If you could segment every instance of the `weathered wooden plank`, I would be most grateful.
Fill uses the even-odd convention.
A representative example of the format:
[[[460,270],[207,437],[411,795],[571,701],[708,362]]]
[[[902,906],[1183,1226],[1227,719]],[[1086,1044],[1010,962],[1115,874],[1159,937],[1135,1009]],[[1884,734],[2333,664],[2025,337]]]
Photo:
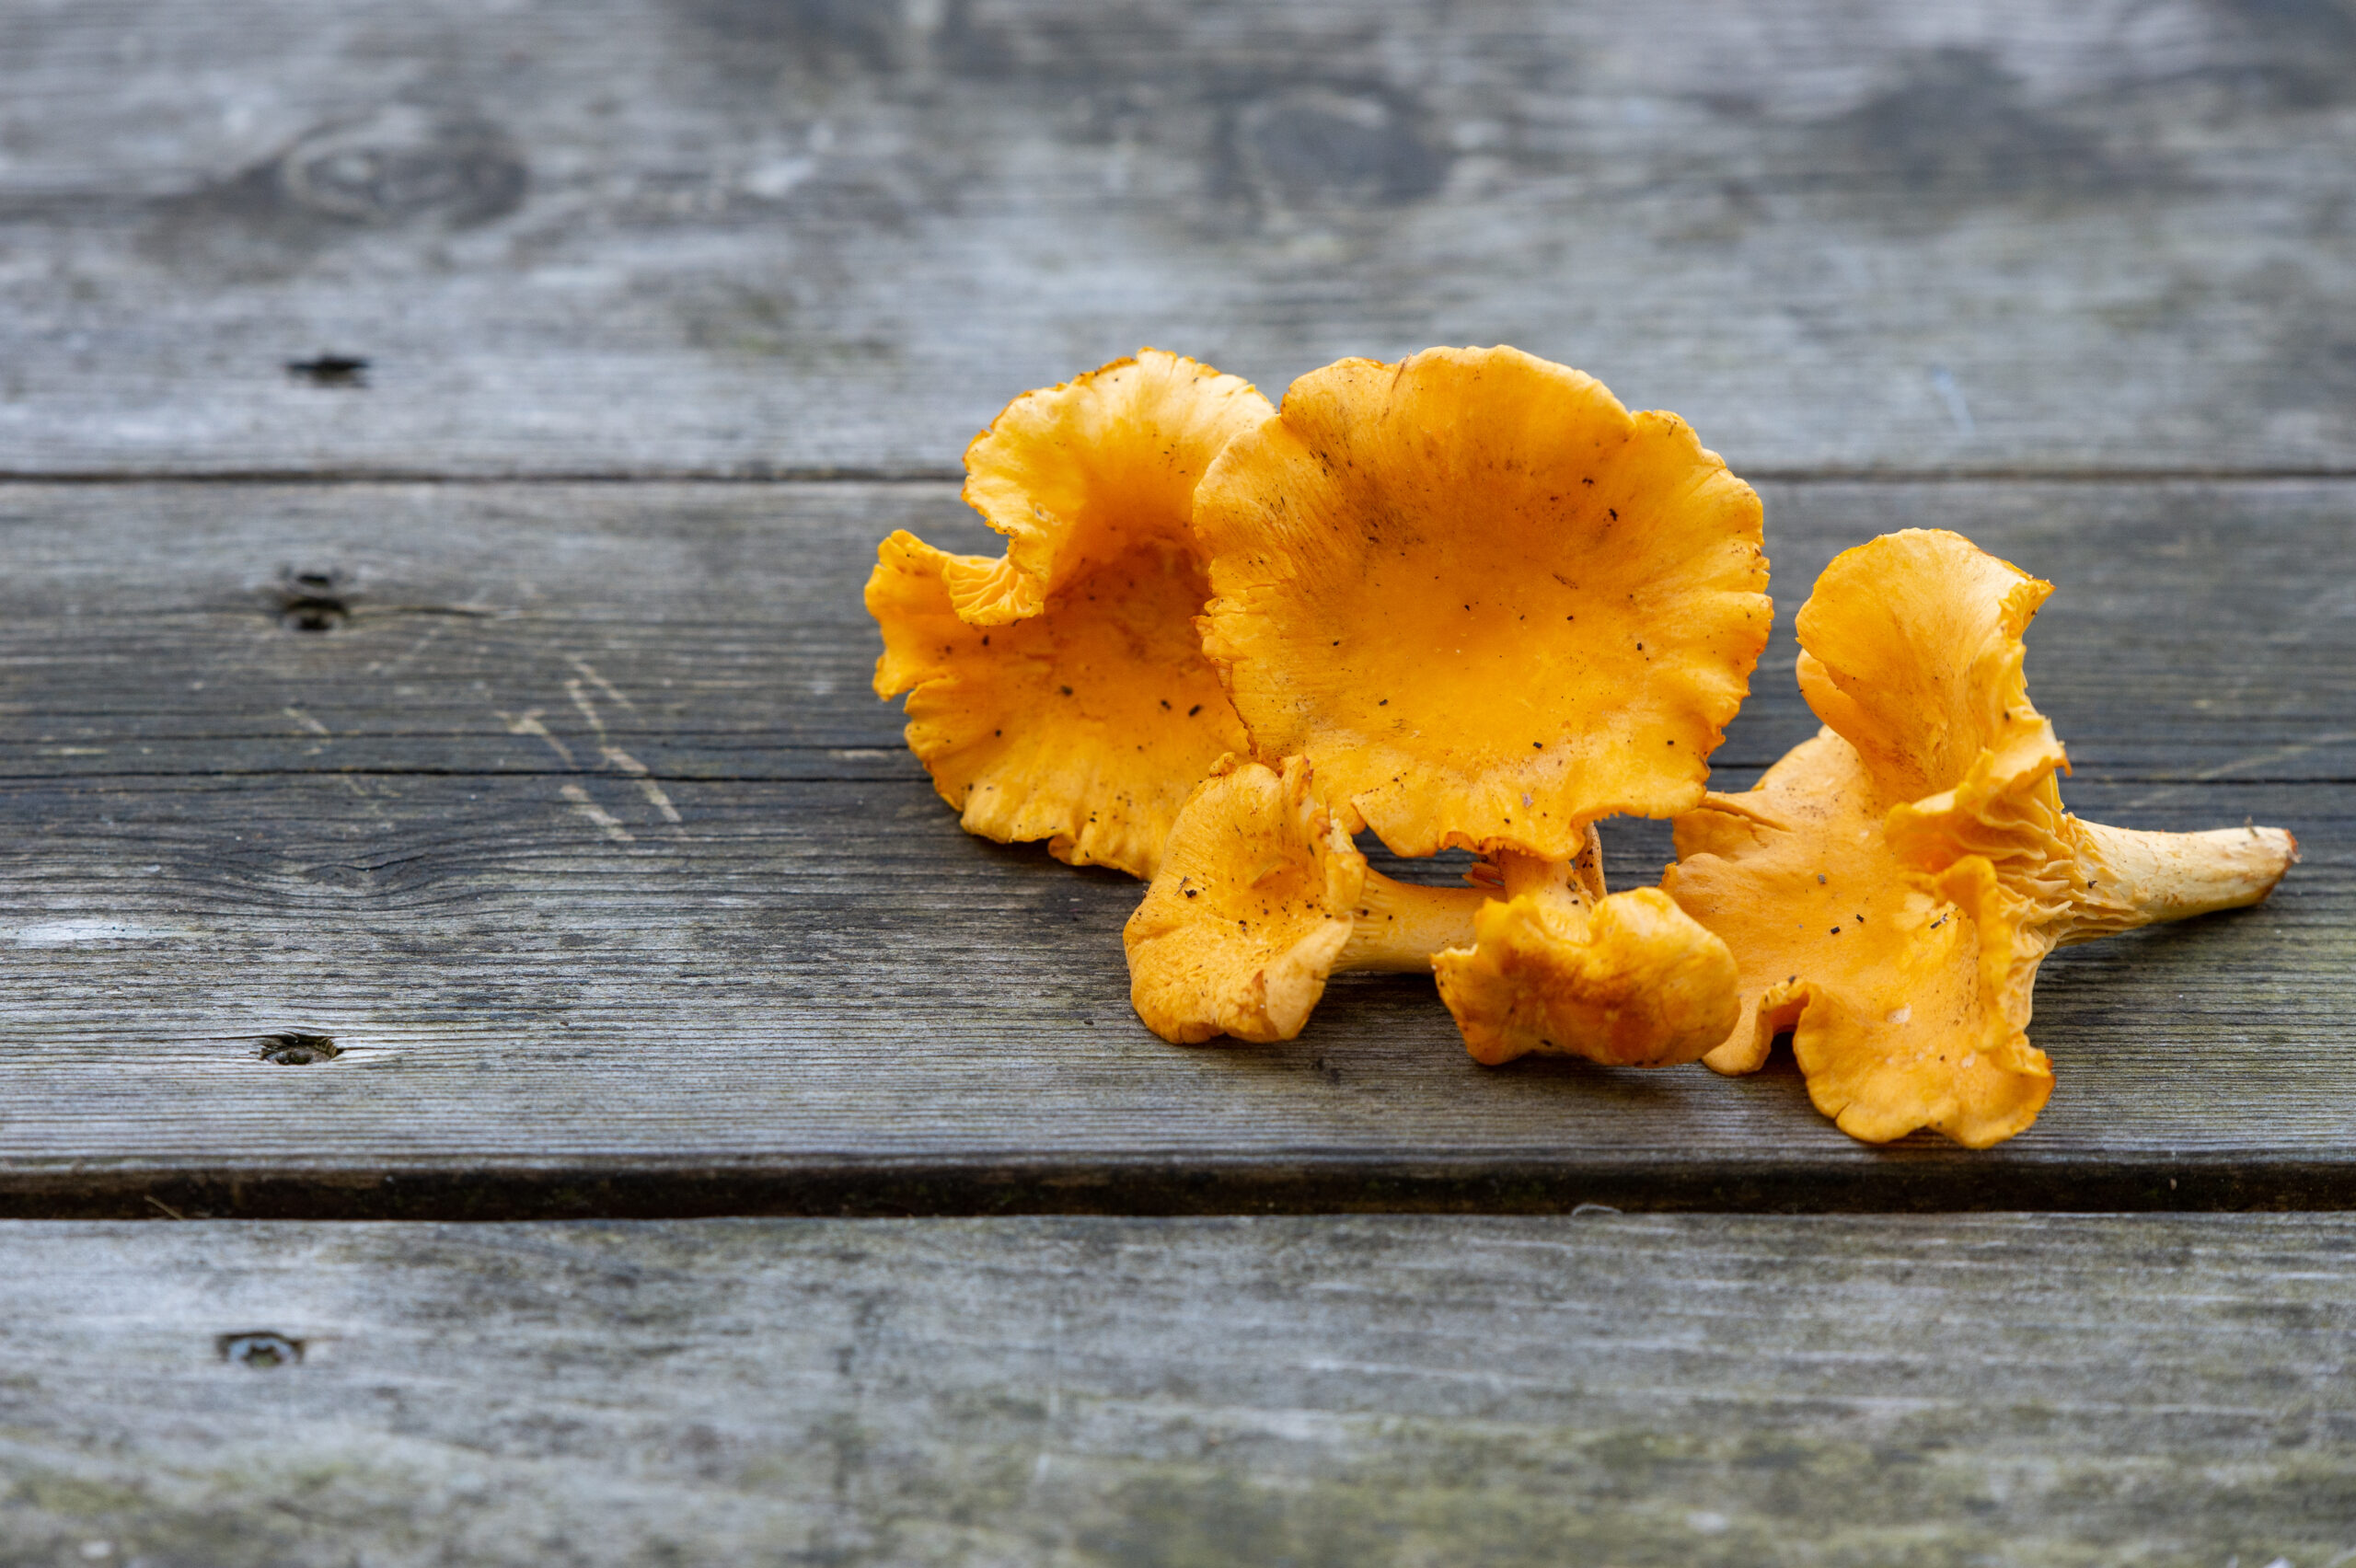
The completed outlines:
[[[532,1227],[16,1225],[0,1231],[6,1535],[13,1561],[248,1565],[826,1562],[1218,1568],[1235,1564],[1872,1563],[2327,1567],[2356,1552],[2356,1224],[2342,1216],[1819,1218],[1583,1217],[722,1223]]]
[[[745,473],[843,468],[941,472],[1006,398],[1151,341],[1197,353],[1270,386],[1336,356],[1502,339],[1595,371],[1637,405],[1676,407],[1740,465],[1772,468],[2348,468],[2356,465],[2356,17],[2342,0],[1706,1],[1667,28],[1640,0],[1430,0],[1268,5],[1034,0],[558,3],[87,0],[0,16],[0,470]]]
[[[601,786],[614,828],[556,795],[557,780],[397,777],[0,793],[19,837],[0,870],[12,923],[2,960],[0,1201],[16,1213],[139,1213],[150,1193],[179,1209],[215,1213],[484,1214],[1289,1207],[1661,1205],[1925,1207],[2346,1204],[2356,1196],[2349,1149],[2356,1091],[2344,1044],[2356,900],[2343,847],[2356,832],[2344,787],[2265,786],[2206,795],[2205,802],[2299,824],[2331,846],[2263,910],[2061,954],[2040,987],[2037,1038],[2055,1056],[2062,1085],[2037,1128],[1997,1151],[1973,1154],[1928,1139],[1881,1152],[1853,1144],[1813,1113],[1788,1069],[1727,1081],[1697,1067],[1646,1075],[1532,1062],[1496,1071],[1471,1064],[1426,980],[1337,982],[1302,1039],[1279,1048],[1179,1049],[1151,1039],[1129,1014],[1118,933],[1136,885],[966,840],[919,787],[669,785],[681,826]],[[262,1060],[266,1035],[325,1032],[345,1054],[307,1066]]]
[[[897,713],[871,697],[877,639],[859,598],[878,539],[903,525],[951,548],[995,550],[996,540],[943,485],[30,485],[0,486],[0,777],[28,778],[304,771],[614,772],[600,752],[608,741],[664,778],[920,778],[900,746]],[[1894,526],[1952,527],[2060,585],[2031,635],[2031,681],[2085,778],[2190,787],[2207,778],[2356,781],[2356,482],[2258,483],[1766,483],[1779,633],[1717,764],[1738,778],[1815,731],[1791,676],[1791,617],[1831,554]],[[334,575],[350,613],[310,636],[283,624],[282,577],[288,570]]]
[[[17,1213],[138,1212],[449,1214],[1431,1205],[1921,1206],[2346,1203],[2356,1197],[2356,1078],[2345,1048],[2356,911],[2349,731],[2350,484],[2340,484],[1773,487],[1770,522],[1787,611],[1831,550],[1893,522],[1955,524],[2066,586],[2034,637],[2036,692],[2086,762],[2069,796],[2090,817],[2165,828],[2260,818],[2299,832],[2309,858],[2265,908],[2064,952],[2048,965],[2036,1027],[2062,1086],[2035,1131],[1994,1152],[1855,1147],[1815,1115],[1788,1069],[1741,1081],[1530,1062],[1495,1072],[1470,1064],[1425,981],[1341,982],[1300,1042],[1276,1049],[1172,1049],[1130,1017],[1117,934],[1137,886],[964,837],[895,744],[894,714],[868,696],[858,584],[874,535],[896,522],[953,527],[953,498],[918,486],[17,486],[0,494],[0,694],[11,739],[1,766],[0,1200]],[[265,590],[284,563],[349,571],[353,613],[336,630],[289,630]],[[1733,752],[1754,766],[1809,731],[1782,649]],[[1658,824],[1617,825],[1613,876],[1649,881],[1667,848]],[[345,1054],[307,1066],[263,1061],[259,1040],[291,1031],[330,1034]]]

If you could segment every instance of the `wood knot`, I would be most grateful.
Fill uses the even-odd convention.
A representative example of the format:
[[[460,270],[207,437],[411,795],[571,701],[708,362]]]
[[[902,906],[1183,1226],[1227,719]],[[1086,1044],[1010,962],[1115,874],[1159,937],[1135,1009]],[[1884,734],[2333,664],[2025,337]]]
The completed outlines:
[[[256,1370],[268,1370],[301,1363],[306,1344],[303,1341],[272,1332],[259,1331],[219,1335],[216,1340],[217,1352],[224,1361]]]
[[[416,106],[393,105],[359,119],[323,124],[305,135],[276,161],[276,193],[304,213],[349,224],[389,225],[425,221],[463,228],[504,216],[521,205],[529,180],[522,156],[499,126],[478,119],[443,116]]]
[[[370,362],[367,358],[323,352],[311,359],[285,362],[284,368],[290,376],[322,388],[364,389],[368,385],[366,375]]]
[[[301,570],[284,567],[274,591],[281,621],[288,629],[308,632],[328,632],[351,616],[352,586],[349,575],[335,568]]]
[[[295,1066],[310,1065],[334,1059],[343,1053],[329,1035],[314,1032],[289,1031],[264,1035],[256,1039],[257,1054],[260,1060],[276,1065]]]
[[[1352,93],[1304,86],[1246,105],[1227,132],[1230,162],[1262,198],[1283,205],[1399,203],[1433,194],[1445,179],[1452,155],[1423,133],[1424,117],[1409,100],[1390,95]]]

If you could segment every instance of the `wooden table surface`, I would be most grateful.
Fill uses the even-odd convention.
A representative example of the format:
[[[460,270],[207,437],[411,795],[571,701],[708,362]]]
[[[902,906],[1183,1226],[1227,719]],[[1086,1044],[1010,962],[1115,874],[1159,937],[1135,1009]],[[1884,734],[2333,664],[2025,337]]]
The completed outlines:
[[[2348,0],[1755,0],[1140,5],[1133,0],[357,0],[0,3],[0,1564],[855,1563],[2116,1563],[2314,1568],[2356,1557],[2356,6]],[[1332,357],[1500,340],[1580,365],[1636,406],[1678,409],[1765,497],[1779,628],[1715,775],[1737,789],[1815,727],[1791,680],[1790,616],[1833,552],[1894,526],[1950,526],[2059,585],[2030,637],[2031,689],[2071,748],[2076,811],[2132,827],[2282,824],[2306,857],[2265,906],[2064,951],[2046,965],[2033,1032],[2059,1081],[2038,1125],[1998,1149],[1854,1145],[1815,1113],[1788,1063],[1750,1078],[1469,1062],[1425,980],[1351,976],[1288,1046],[1173,1049],[1135,1022],[1117,937],[1138,885],[963,836],[867,687],[876,643],[857,591],[886,531],[988,548],[955,489],[962,444],[1012,396],[1153,342],[1281,388]],[[1661,824],[1606,826],[1614,885],[1649,883],[1670,851]],[[331,578],[308,630],[286,582]]]

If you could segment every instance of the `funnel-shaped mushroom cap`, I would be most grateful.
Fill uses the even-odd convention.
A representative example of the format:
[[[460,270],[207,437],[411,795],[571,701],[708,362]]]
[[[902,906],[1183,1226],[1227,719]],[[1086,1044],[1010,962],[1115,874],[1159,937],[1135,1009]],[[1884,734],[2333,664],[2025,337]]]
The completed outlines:
[[[966,497],[1011,540],[1004,559],[949,555],[902,531],[883,543],[866,596],[886,644],[874,678],[879,697],[909,693],[907,742],[971,833],[1008,842],[1045,838],[1057,858],[1149,875],[1180,802],[1214,760],[1247,742],[1217,676],[1202,657],[1194,622],[1208,593],[1189,525],[1193,484],[1230,433],[1264,419],[1269,408],[1244,382],[1150,349],[1068,385],[1019,398],[969,449]]]
[[[1169,1041],[1195,1043],[1220,1032],[1255,1043],[1290,1039],[1303,1027],[1354,929],[1350,915],[1367,878],[1366,860],[1313,795],[1308,765],[1291,758],[1281,772],[1226,758],[1189,798],[1169,839],[1161,869],[1124,932],[1132,974],[1132,1004],[1147,1026]]]
[[[1149,877],[1178,807],[1212,761],[1246,744],[1241,725],[1199,652],[1191,624],[1202,587],[1199,572],[1182,552],[1162,545],[1141,550],[1083,579],[1080,591],[1030,619],[992,627],[969,626],[954,613],[947,580],[960,567],[987,567],[985,558],[953,557],[902,531],[884,541],[867,589],[867,606],[884,628],[886,650],[875,675],[879,696],[908,692],[907,742],[970,833],[1006,843],[1047,839],[1052,853],[1069,863],[1106,865]]]
[[[1835,559],[1798,617],[1802,691],[1829,728],[1785,756],[1747,794],[1716,796],[1676,824],[1680,861],[1662,884],[1689,913],[1726,939],[1742,972],[1743,1021],[1705,1060],[1723,1072],[1752,1071],[1786,1028],[1816,1103],[1855,1136],[1879,1142],[1926,1125],[1973,1147],[1998,1142],[2030,1124],[2050,1091],[2050,1064],[2026,1039],[2037,968],[2054,945],[2265,897],[2296,855],[2290,835],[2268,828],[2210,834],[2139,834],[2082,823],[2062,810],[2056,778],[2062,748],[2026,695],[2023,631],[2050,588],[1952,534],[1911,530],[1873,540]]]
[[[1513,849],[1556,860],[1576,852],[1588,822],[1612,813],[1670,815],[1700,801],[1709,755],[1741,700],[1771,622],[1758,498],[1674,414],[1629,412],[1592,377],[1509,349],[1427,351],[1398,364],[1344,360],[1294,382],[1277,416],[1230,444],[1195,492],[1195,527],[1209,555],[1214,600],[1204,619],[1205,650],[1221,669],[1261,757],[1306,754],[1331,801],[1348,802],[1395,853],[1421,857],[1451,846]]]
[[[2015,786],[2046,777],[2064,762],[2061,743],[2027,696],[2024,633],[2053,587],[1949,532],[1905,529],[1844,552],[1827,567],[1796,622],[1803,647],[1796,669],[1803,694],[1819,718],[1857,749],[1881,789],[1899,799],[1919,799],[1958,783],[1978,764]]]
[[[1581,1055],[1609,1066],[1658,1066],[1694,1061],[1723,1040],[1738,1018],[1737,967],[1724,941],[1696,923],[1657,888],[1604,896],[1593,905],[1529,894],[1486,905],[1478,915],[1474,947],[1440,953],[1433,962],[1440,990],[1475,1059],[1494,1066],[1530,1053]]]
[[[1272,416],[1270,405],[1249,383],[1184,357],[1150,348],[1057,386],[1017,398],[966,449],[964,499],[1009,541],[1005,557],[987,572],[960,573],[953,583],[960,616],[976,626],[1000,624],[1041,614],[1057,590],[1147,546],[1194,550],[1190,523],[1195,491],[1207,467],[1231,438]]]

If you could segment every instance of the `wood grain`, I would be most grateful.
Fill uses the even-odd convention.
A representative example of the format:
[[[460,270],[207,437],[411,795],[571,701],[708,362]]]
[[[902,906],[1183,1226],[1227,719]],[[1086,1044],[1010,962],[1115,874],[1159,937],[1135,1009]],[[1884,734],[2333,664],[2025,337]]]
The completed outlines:
[[[434,1564],[1035,1564],[1064,1568],[1562,1563],[2019,1565],[2344,1563],[2356,1550],[2355,1224],[2346,1216],[1791,1218],[1587,1216],[1562,1218],[706,1222],[509,1227],[15,1225],[0,1229],[7,1559],[237,1568]]]
[[[22,485],[0,489],[0,1203],[18,1214],[185,1212],[404,1216],[1434,1206],[2133,1207],[2350,1203],[2356,1080],[2344,1043],[2351,989],[2355,483],[1781,484],[1767,490],[1783,624],[1833,550],[1897,523],[1958,526],[2062,586],[2032,636],[2032,687],[2081,762],[2066,797],[2086,816],[2146,827],[2276,822],[2301,835],[2308,859],[2264,908],[2065,951],[2048,965],[2035,1030],[2062,1082],[2038,1128],[1995,1152],[1854,1146],[1814,1113],[1788,1067],[1744,1080],[1529,1062],[1497,1072],[1470,1064],[1426,981],[1371,977],[1337,983],[1304,1037],[1277,1049],[1173,1049],[1130,1016],[1118,934],[1137,885],[964,836],[896,742],[897,716],[865,689],[872,640],[856,597],[876,536],[903,523],[951,543],[977,541],[945,486]],[[1734,782],[1811,731],[1781,641],[1726,752]],[[324,632],[290,629],[278,586],[286,568],[337,577],[349,613]],[[1612,824],[1612,876],[1650,882],[1668,849],[1660,824]],[[344,1054],[300,1067],[264,1061],[266,1036],[325,1032]]]
[[[437,1216],[1322,1210],[1321,1217],[415,1225],[0,1223],[0,1562],[179,1564],[1253,1563],[2326,1564],[2355,1562],[2348,1217],[1617,1215],[1595,1210],[2356,1207],[2356,13],[2345,0],[1698,0],[1669,23],[1633,0],[87,0],[0,8],[0,1215]],[[2308,858],[2268,906],[2057,956],[2034,1025],[2062,1087],[2034,1132],[1995,1151],[1854,1146],[1814,1114],[1786,1062],[1750,1080],[1468,1063],[1424,982],[1354,979],[1288,1047],[1174,1050],[1129,1017],[1116,934],[1136,886],[961,836],[870,697],[857,583],[888,527],[980,545],[949,483],[964,440],[1010,397],[1153,340],[1280,387],[1329,358],[1502,340],[1588,368],[1637,406],[1677,407],[1767,491],[1784,631],[1718,763],[1738,786],[1813,727],[1790,682],[1789,615],[1832,551],[1892,525],[1955,526],[2062,587],[2032,639],[2035,691],[2072,745],[2080,812],[2140,826],[2281,822]],[[1650,881],[1666,833],[1614,824],[1614,882]],[[1539,1217],[1337,1215],[1383,1209],[1574,1210]],[[890,483],[504,483],[801,477]]]
[[[951,471],[965,439],[1011,397],[1151,342],[1197,354],[1269,387],[1343,354],[1393,356],[1433,343],[1508,341],[1596,372],[1635,406],[1677,408],[1739,466],[1758,469],[2345,471],[2356,467],[2356,16],[2343,0],[1703,0],[1667,27],[1639,0],[1149,5],[1146,0],[592,0],[483,6],[460,0],[88,0],[0,16],[0,471],[676,475]],[[359,375],[290,373],[326,353],[366,361]]]

